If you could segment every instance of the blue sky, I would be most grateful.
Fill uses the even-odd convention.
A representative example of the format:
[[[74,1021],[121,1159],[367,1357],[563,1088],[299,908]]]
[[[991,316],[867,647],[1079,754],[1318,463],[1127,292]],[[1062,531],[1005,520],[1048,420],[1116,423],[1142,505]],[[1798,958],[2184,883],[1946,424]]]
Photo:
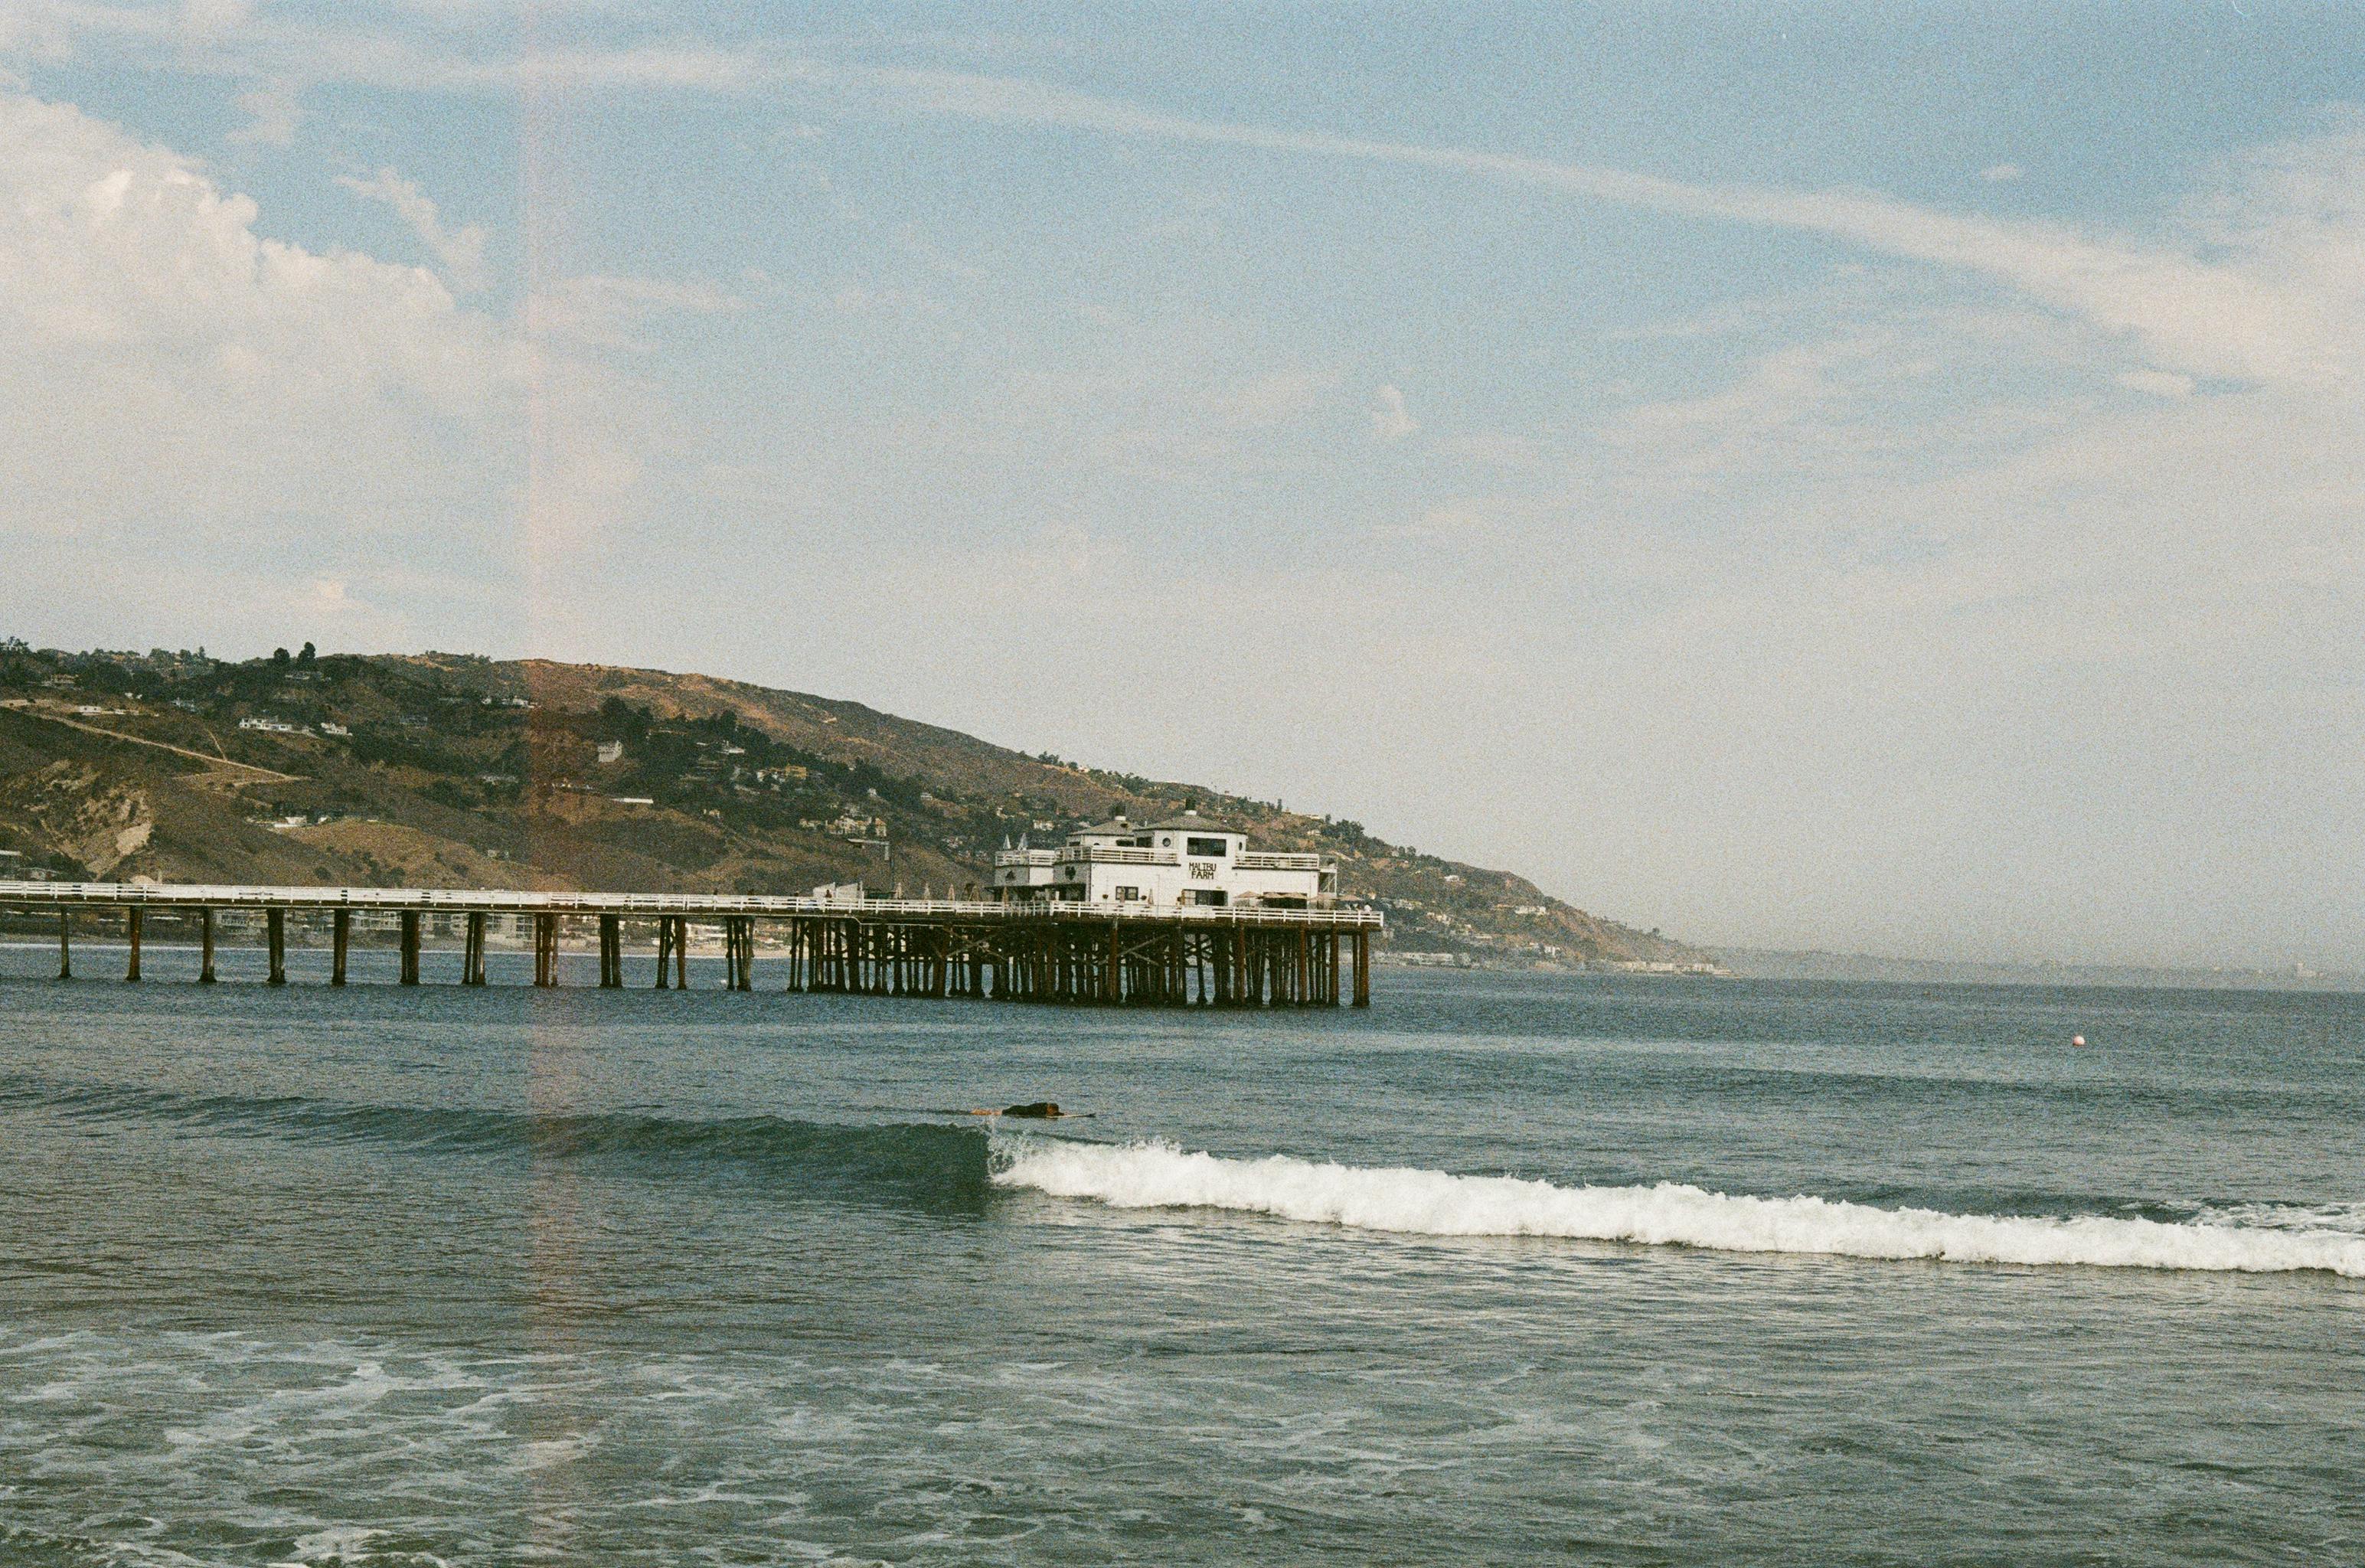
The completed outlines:
[[[1984,957],[2365,963],[2359,856],[2365,263],[2365,49],[2339,7],[828,7],[0,1],[0,182],[19,221],[0,247],[0,329],[28,350],[6,367],[9,630],[62,644],[464,648],[697,668],[851,697],[1022,745],[1334,810],[1426,848],[1518,868],[1591,909],[1705,939]]]

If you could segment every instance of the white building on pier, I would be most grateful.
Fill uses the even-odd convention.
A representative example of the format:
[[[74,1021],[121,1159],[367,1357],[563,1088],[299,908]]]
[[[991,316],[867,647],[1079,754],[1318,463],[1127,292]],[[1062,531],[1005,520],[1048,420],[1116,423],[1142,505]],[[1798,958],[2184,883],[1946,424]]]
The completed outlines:
[[[994,856],[993,896],[1003,902],[1040,900],[1149,905],[1162,908],[1190,905],[1303,909],[1330,906],[1337,899],[1336,862],[1316,854],[1271,853],[1250,850],[1246,834],[1204,819],[1194,809],[1172,820],[1135,825],[1124,815],[1071,832],[1061,848],[1007,847]]]

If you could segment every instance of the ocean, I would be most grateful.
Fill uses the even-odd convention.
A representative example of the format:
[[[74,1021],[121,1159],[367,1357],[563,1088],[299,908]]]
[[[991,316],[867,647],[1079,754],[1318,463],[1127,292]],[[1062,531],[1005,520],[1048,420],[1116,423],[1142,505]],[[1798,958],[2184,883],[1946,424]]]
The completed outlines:
[[[591,991],[591,958],[566,958],[566,990],[531,991],[526,956],[495,954],[491,991],[393,988],[390,955],[357,954],[353,987],[326,990],[324,954],[292,954],[296,985],[273,991],[244,951],[199,989],[192,955],[150,947],[146,982],[52,981],[48,950],[0,949],[0,1562],[12,1565],[891,1563],[2348,1564],[2365,1562],[2365,996],[1381,972],[1370,1012],[1201,1014],[723,992],[708,961],[688,994]],[[1042,1098],[1090,1116],[1026,1126],[947,1113]],[[80,949],[83,974],[119,975],[119,954]]]

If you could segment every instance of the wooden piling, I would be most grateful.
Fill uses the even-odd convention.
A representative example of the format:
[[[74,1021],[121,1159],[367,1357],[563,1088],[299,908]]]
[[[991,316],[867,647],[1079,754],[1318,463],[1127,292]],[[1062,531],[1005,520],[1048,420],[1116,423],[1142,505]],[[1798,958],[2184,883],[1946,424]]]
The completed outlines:
[[[554,913],[538,913],[533,919],[534,947],[534,984],[537,988],[549,989],[557,986],[557,957],[558,916]]]
[[[57,978],[61,980],[72,980],[70,925],[70,912],[62,905],[58,911],[59,931],[59,969]]]
[[[143,911],[136,907],[126,909],[126,927],[128,953],[125,979],[127,983],[139,981],[140,978],[140,967]]]
[[[1357,1008],[1368,1008],[1371,1003],[1370,981],[1371,961],[1370,934],[1360,928],[1353,933],[1353,988],[1352,1005]]]
[[[399,958],[398,984],[414,987],[420,983],[420,916],[418,911],[406,910],[399,912]]]
[[[332,959],[330,983],[333,988],[346,985],[351,926],[351,911],[342,909],[332,912]]]
[[[198,983],[210,984],[217,982],[215,962],[215,911],[207,906],[199,911],[201,964]]]
[[[743,991],[753,990],[752,976],[755,951],[754,923],[750,916],[730,916],[724,920],[726,959],[726,989]]]
[[[468,987],[481,987],[487,984],[487,953],[488,914],[479,911],[466,913],[462,984]]]
[[[285,986],[286,982],[285,962],[286,949],[285,910],[274,907],[266,912],[266,938],[268,963],[267,983],[273,986]]]
[[[622,985],[621,946],[621,923],[619,915],[609,913],[599,916],[599,932],[600,962],[599,986],[602,989],[617,989]]]

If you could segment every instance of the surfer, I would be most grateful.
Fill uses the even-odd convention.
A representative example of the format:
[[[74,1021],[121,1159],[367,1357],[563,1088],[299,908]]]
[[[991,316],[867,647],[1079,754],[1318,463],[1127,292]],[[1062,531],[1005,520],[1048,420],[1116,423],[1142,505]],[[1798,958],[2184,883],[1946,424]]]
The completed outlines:
[[[1020,1104],[1014,1104],[1000,1109],[978,1109],[968,1112],[970,1115],[1037,1119],[1058,1119],[1066,1114],[1056,1102],[1039,1101]]]

